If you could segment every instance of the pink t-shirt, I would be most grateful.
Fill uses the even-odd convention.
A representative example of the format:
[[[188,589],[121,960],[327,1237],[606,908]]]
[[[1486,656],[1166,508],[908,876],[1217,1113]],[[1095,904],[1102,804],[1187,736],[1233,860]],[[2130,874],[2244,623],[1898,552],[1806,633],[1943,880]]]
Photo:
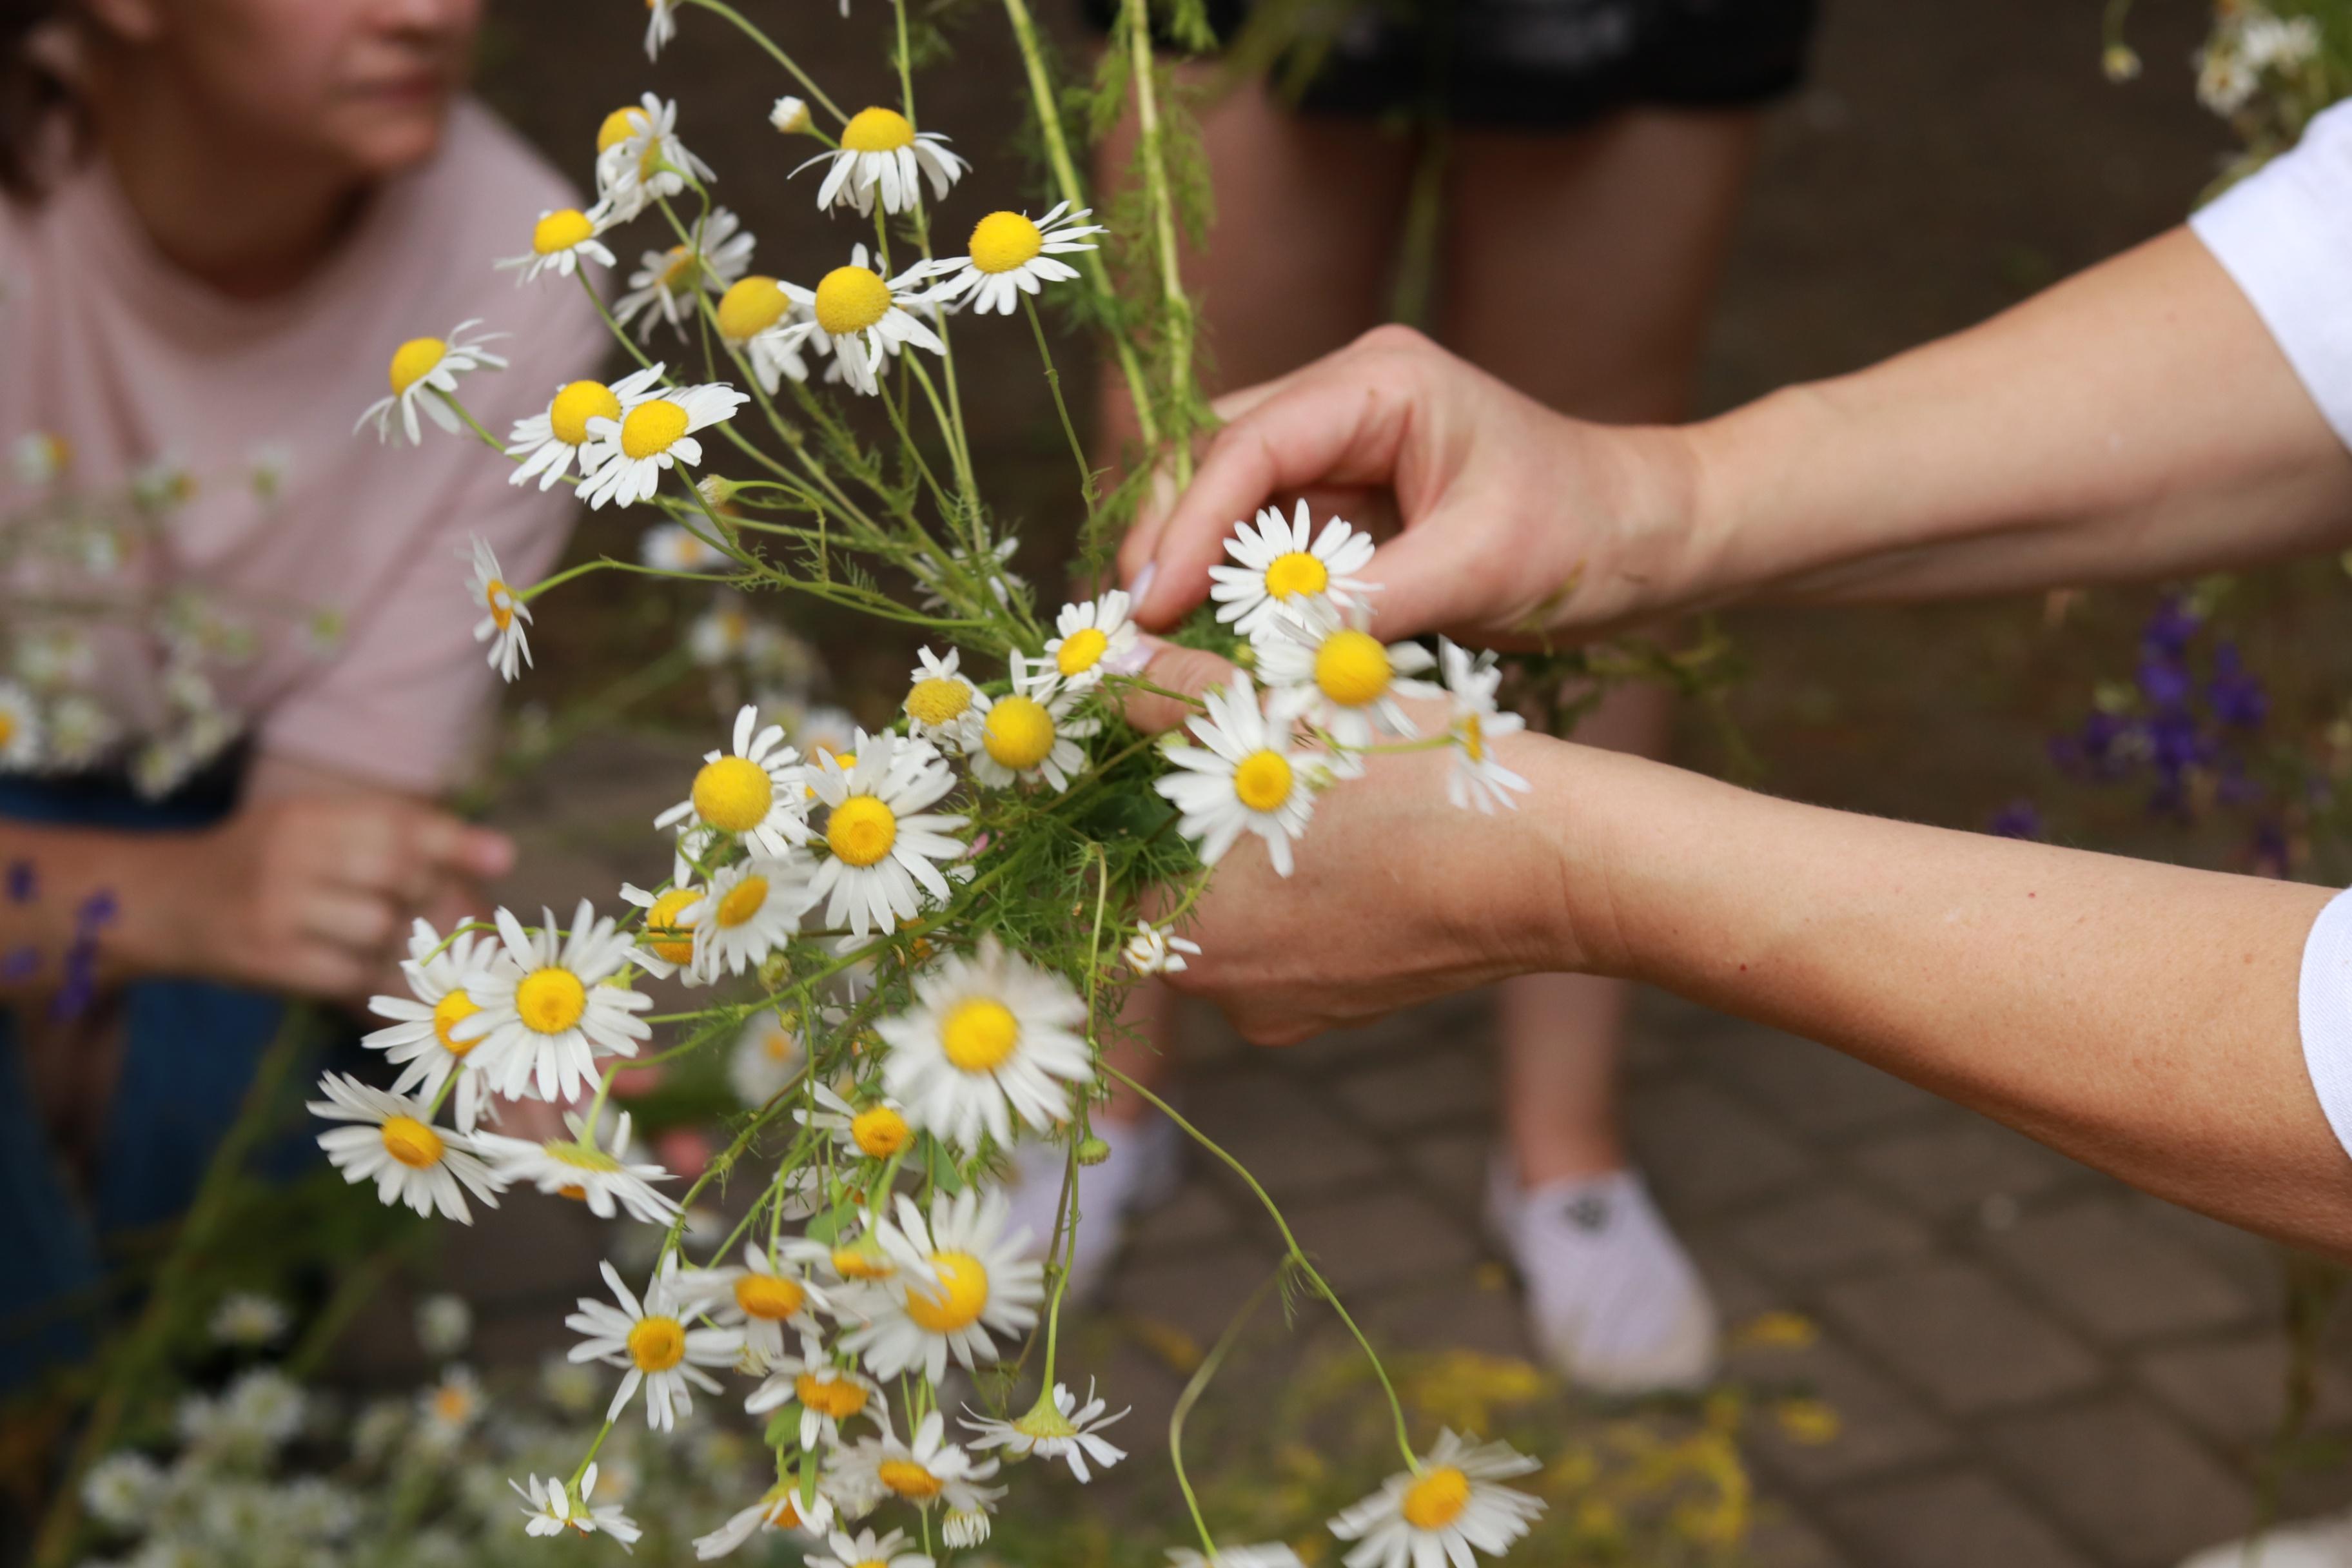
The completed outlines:
[[[470,633],[482,610],[469,594],[466,554],[476,532],[495,547],[509,580],[526,584],[545,574],[562,548],[574,510],[571,489],[509,486],[508,464],[474,440],[426,426],[421,449],[352,432],[362,410],[384,393],[391,353],[408,338],[443,335],[469,317],[511,335],[492,345],[512,366],[470,376],[460,388],[467,405],[495,436],[545,405],[559,384],[595,374],[605,338],[576,280],[551,275],[522,288],[492,262],[524,250],[541,210],[578,205],[564,181],[481,106],[458,104],[435,161],[386,184],[321,271],[288,295],[258,303],[227,300],[178,270],[155,251],[101,160],[90,159],[32,209],[0,202],[0,445],[38,431],[69,443],[75,483],[121,488],[133,471],[167,456],[200,483],[167,517],[163,571],[235,605],[290,605],[339,616],[342,634],[327,655],[302,635],[268,635],[252,661],[219,672],[216,686],[267,752],[408,790],[438,791],[463,775],[495,680]],[[100,698],[152,684],[136,638],[101,640]],[[241,477],[255,448],[281,450],[288,474],[276,505],[261,507]],[[36,500],[12,471],[0,474],[0,513]]]

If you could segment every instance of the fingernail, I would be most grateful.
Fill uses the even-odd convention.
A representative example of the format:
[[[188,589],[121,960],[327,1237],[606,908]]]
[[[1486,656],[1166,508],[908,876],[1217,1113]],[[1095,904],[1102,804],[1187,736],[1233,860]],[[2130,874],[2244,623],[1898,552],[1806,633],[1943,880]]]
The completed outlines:
[[[1136,574],[1128,587],[1130,602],[1139,606],[1144,602],[1156,577],[1158,568],[1157,562],[1153,560],[1147,563]]]

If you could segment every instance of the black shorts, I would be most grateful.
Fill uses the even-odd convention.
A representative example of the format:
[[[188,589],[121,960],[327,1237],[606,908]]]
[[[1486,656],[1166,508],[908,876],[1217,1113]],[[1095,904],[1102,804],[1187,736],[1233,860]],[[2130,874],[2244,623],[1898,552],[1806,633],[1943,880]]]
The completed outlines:
[[[1326,43],[1299,105],[1306,110],[1368,117],[1429,110],[1457,124],[1540,132],[1574,129],[1631,106],[1727,108],[1759,105],[1791,90],[1801,81],[1818,0],[1363,0]],[[1210,18],[1221,36],[1230,37],[1247,16],[1252,0],[1206,0]],[[1081,0],[1090,22],[1104,28],[1118,10],[1118,0]]]

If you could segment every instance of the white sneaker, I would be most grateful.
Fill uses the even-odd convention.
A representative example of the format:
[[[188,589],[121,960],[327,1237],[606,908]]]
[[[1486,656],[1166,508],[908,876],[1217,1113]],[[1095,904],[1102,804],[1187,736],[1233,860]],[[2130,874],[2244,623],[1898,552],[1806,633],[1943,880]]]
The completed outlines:
[[[1129,1218],[1172,1197],[1179,1181],[1181,1145],[1176,1128],[1162,1116],[1152,1114],[1133,1124],[1097,1121],[1092,1131],[1108,1146],[1109,1155],[1099,1164],[1080,1168],[1079,1196],[1080,1221],[1071,1255],[1071,1275],[1065,1300],[1070,1305],[1089,1306],[1098,1294],[1121,1245]],[[1018,1147],[1005,1183],[1010,1203],[1009,1233],[1028,1228],[1028,1257],[1043,1259],[1053,1239],[1066,1167],[1066,1152],[1051,1144],[1030,1142]]]
[[[2220,1544],[2198,1552],[2184,1562],[2179,1568],[2352,1568],[2352,1515],[2341,1515],[2276,1528],[2258,1537]]]
[[[1718,1361],[1716,1310],[1690,1259],[1652,1202],[1639,1175],[1630,1171],[1560,1181],[1522,1193],[1507,1161],[1498,1158],[1490,1166],[1487,1216],[1490,1231],[1515,1264],[1525,1284],[1531,1334],[1553,1366],[1589,1391],[1613,1396],[1698,1389],[1713,1379]]]

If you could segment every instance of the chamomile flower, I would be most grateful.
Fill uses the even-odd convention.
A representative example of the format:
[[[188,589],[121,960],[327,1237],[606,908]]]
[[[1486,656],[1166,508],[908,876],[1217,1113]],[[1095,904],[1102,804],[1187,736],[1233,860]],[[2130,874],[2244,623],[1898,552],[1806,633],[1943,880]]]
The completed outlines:
[[[0,771],[30,772],[41,766],[44,753],[44,728],[40,710],[32,694],[16,680],[0,680]]]
[[[1198,956],[1202,951],[1197,943],[1174,933],[1173,926],[1161,926],[1142,921],[1122,948],[1122,955],[1137,975],[1149,976],[1182,972],[1187,968],[1186,955]]]
[[[648,341],[656,317],[684,334],[697,315],[703,292],[721,295],[742,276],[755,244],[750,232],[738,233],[740,222],[731,210],[720,206],[697,221],[687,242],[642,253],[640,268],[630,277],[630,290],[614,302],[614,321],[624,328],[642,315],[645,319],[638,334],[640,342]]]
[[[773,395],[784,377],[805,383],[809,369],[796,344],[778,330],[799,319],[803,309],[776,279],[763,275],[745,276],[730,285],[714,311],[722,345],[746,357],[762,391]]]
[[[677,135],[677,105],[647,91],[637,105],[613,110],[601,124],[596,140],[599,203],[589,216],[606,225],[631,220],[658,199],[685,192],[690,181],[703,184],[716,179],[713,171],[686,147]]]
[[[241,1348],[259,1348],[278,1341],[291,1324],[291,1315],[283,1303],[271,1297],[250,1291],[233,1291],[221,1298],[208,1321],[208,1331],[216,1343]]]
[[[976,1451],[998,1447],[1013,1456],[1066,1459],[1078,1482],[1091,1480],[1087,1460],[1107,1470],[1125,1457],[1125,1453],[1098,1436],[1099,1431],[1121,1419],[1129,1410],[1106,1416],[1107,1403],[1097,1396],[1092,1384],[1082,1405],[1064,1384],[1056,1384],[1024,1415],[1013,1420],[964,1418],[961,1423],[976,1435],[971,1446]]]
[[[1123,590],[1110,590],[1097,599],[1065,605],[1056,616],[1056,637],[1045,643],[1045,655],[1066,689],[1076,691],[1091,689],[1106,674],[1128,674],[1141,667],[1143,649],[1139,634],[1129,618],[1130,598]]]
[[[461,1133],[473,1133],[482,1104],[481,1074],[473,1055],[478,1037],[457,1038],[451,1031],[479,1010],[466,987],[484,975],[497,947],[471,931],[457,934],[445,942],[429,923],[420,918],[413,923],[406,958],[400,966],[413,995],[406,997],[381,994],[371,997],[368,1010],[392,1023],[363,1037],[362,1045],[386,1052],[387,1060],[403,1068],[391,1088],[394,1093],[416,1092],[428,1103],[438,1103],[444,1085],[454,1073],[459,1078],[454,1095],[457,1127]]]
[[[740,1103],[754,1109],[764,1105],[796,1078],[803,1055],[798,1035],[772,1009],[761,1011],[745,1025],[731,1049],[727,1070],[729,1083]]]
[[[1000,210],[982,218],[972,230],[967,257],[940,259],[934,270],[946,279],[940,289],[941,299],[963,299],[976,313],[1013,313],[1020,294],[1036,295],[1044,283],[1071,280],[1080,276],[1076,268],[1057,258],[1097,248],[1088,237],[1107,231],[1102,226],[1083,224],[1090,209],[1070,211],[1067,201],[1056,204],[1043,218],[1034,220],[1020,213]]]
[[[680,917],[692,926],[696,967],[705,977],[715,978],[721,973],[739,973],[762,963],[772,952],[781,950],[799,930],[802,916],[815,900],[810,889],[812,868],[807,857],[796,853],[786,858],[754,857],[714,873],[703,899]]]
[[[784,743],[782,725],[759,726],[759,710],[748,703],[738,710],[729,752],[709,751],[692,783],[688,799],[662,812],[653,826],[684,831],[709,830],[741,836],[755,851],[781,858],[810,837],[805,817],[807,799],[799,752]]]
[[[417,1395],[418,1434],[429,1446],[446,1449],[464,1437],[482,1414],[484,1399],[481,1384],[473,1371],[459,1364],[446,1368],[438,1382]]]
[[[957,1510],[984,1510],[1003,1490],[979,1485],[995,1474],[1000,1465],[994,1460],[977,1462],[959,1445],[946,1441],[942,1414],[935,1409],[922,1418],[910,1441],[901,1442],[892,1432],[864,1439],[836,1454],[834,1468],[845,1492],[890,1497],[925,1510],[936,1504]]]
[[[1379,1492],[1347,1510],[1329,1522],[1334,1536],[1360,1542],[1345,1554],[1346,1568],[1434,1568],[1442,1563],[1472,1563],[1474,1551],[1499,1556],[1519,1539],[1546,1505],[1538,1498],[1496,1483],[1539,1468],[1539,1464],[1500,1443],[1474,1446],[1447,1429],[1416,1471],[1392,1475]]]
[[[675,856],[671,883],[659,893],[625,883],[620,889],[621,900],[645,910],[631,961],[661,979],[682,973],[682,984],[699,984],[704,977],[694,972],[693,922],[687,913],[704,899],[704,889],[694,880],[695,869],[683,855]]]
[[[826,1542],[831,1556],[813,1553],[806,1558],[807,1568],[934,1568],[934,1560],[924,1552],[908,1549],[909,1545],[904,1531],[896,1530],[879,1537],[870,1528],[855,1536],[838,1531],[831,1533]]]
[[[964,1150],[977,1149],[983,1131],[1001,1145],[1011,1143],[1016,1121],[1042,1131],[1070,1113],[1066,1085],[1091,1082],[1091,1058],[1084,1038],[1086,1003],[1066,978],[1033,965],[990,937],[973,955],[950,954],[917,975],[914,1007],[876,1026],[889,1050],[883,1066],[885,1087],[905,1105],[908,1121]]]
[[[657,59],[659,50],[676,37],[677,29],[676,11],[680,0],[646,0],[648,18],[645,45],[649,62]]]
[[[74,447],[66,437],[37,430],[19,437],[11,447],[12,468],[19,481],[31,489],[53,486],[71,473],[74,460]]]
[[[740,1329],[745,1348],[760,1355],[763,1365],[772,1365],[785,1357],[783,1331],[788,1325],[805,1340],[821,1331],[816,1311],[834,1308],[822,1288],[806,1279],[793,1262],[779,1263],[757,1239],[745,1243],[742,1267],[698,1270],[686,1277],[685,1288],[699,1296],[711,1319],[720,1326]]]
[[[953,755],[967,752],[979,743],[985,703],[975,685],[960,672],[961,649],[951,647],[943,660],[927,647],[919,651],[919,664],[909,676],[911,686],[902,706],[912,732]]]
[[[646,1393],[647,1424],[656,1430],[670,1430],[678,1416],[692,1413],[691,1385],[716,1394],[721,1386],[701,1368],[733,1364],[740,1349],[740,1335],[733,1330],[688,1327],[695,1299],[682,1286],[674,1253],[663,1271],[651,1281],[642,1300],[630,1292],[609,1261],[599,1267],[619,1307],[591,1298],[579,1298],[577,1311],[565,1319],[565,1326],[586,1337],[568,1353],[574,1363],[598,1362],[628,1369],[607,1410],[606,1420],[615,1419],[642,1385]]]
[[[558,1536],[567,1529],[584,1535],[603,1531],[626,1548],[637,1542],[642,1532],[625,1515],[619,1504],[592,1505],[591,1499],[600,1472],[597,1464],[590,1463],[583,1473],[575,1495],[560,1478],[528,1476],[528,1487],[509,1480],[509,1485],[525,1500],[526,1533],[534,1537]]]
[[[835,1510],[831,1500],[821,1490],[814,1492],[805,1518],[803,1514],[798,1478],[779,1480],[753,1504],[737,1512],[717,1530],[695,1540],[696,1557],[706,1562],[731,1554],[759,1533],[774,1531],[819,1535],[831,1528]]]
[[[1261,708],[1247,674],[1237,674],[1233,683],[1204,695],[1205,714],[1188,721],[1187,729],[1202,745],[1169,744],[1164,754],[1180,770],[1159,780],[1154,788],[1180,809],[1179,832],[1195,841],[1202,862],[1214,865],[1245,831],[1262,837],[1276,873],[1287,877],[1295,868],[1291,843],[1304,833],[1313,807],[1313,785],[1323,775],[1321,761],[1295,748],[1289,724],[1272,721]]]
[[[788,95],[776,99],[768,117],[772,127],[782,134],[805,134],[812,129],[813,118],[807,103],[798,97]]]
[[[903,1107],[888,1097],[874,1100],[862,1106],[855,1105],[826,1084],[814,1085],[814,1096],[822,1109],[814,1112],[796,1109],[794,1120],[817,1130],[832,1133],[846,1154],[886,1161],[905,1150],[914,1136]]]
[[[165,1472],[149,1456],[133,1449],[122,1449],[110,1454],[89,1468],[82,1482],[82,1500],[90,1515],[109,1529],[127,1534],[145,1530],[150,1510],[164,1500],[167,1482]]]
[[[843,1337],[842,1349],[862,1354],[872,1374],[886,1379],[917,1367],[936,1383],[950,1357],[968,1369],[998,1356],[994,1335],[1015,1336],[1034,1324],[1043,1293],[1043,1264],[1027,1255],[1028,1235],[1003,1236],[1010,1205],[1002,1191],[967,1187],[961,1194],[935,1197],[928,1221],[906,1194],[898,1195],[896,1218],[877,1221],[874,1235],[895,1267],[865,1304],[872,1321]]]
[[[814,1335],[803,1333],[798,1355],[780,1353],[764,1358],[764,1380],[745,1401],[746,1413],[760,1415],[794,1403],[801,1407],[798,1439],[804,1451],[842,1443],[841,1424],[863,1415],[887,1429],[887,1413],[880,1386],[856,1370],[836,1366]]]
[[[528,606],[504,581],[498,558],[487,541],[477,535],[473,538],[470,590],[475,599],[485,606],[486,615],[474,627],[475,641],[488,643],[488,662],[507,682],[515,679],[518,664],[528,667],[531,661],[526,628],[533,618]]]
[[[1059,794],[1086,765],[1087,754],[1078,742],[1097,733],[1100,721],[1073,715],[1081,693],[1062,688],[1059,677],[1043,663],[1030,665],[1016,652],[1012,660],[1012,691],[989,702],[982,722],[982,745],[969,754],[971,775],[982,784],[996,788],[1043,782]]]
[[[1375,586],[1354,575],[1370,562],[1375,548],[1372,539],[1335,516],[1315,535],[1307,503],[1302,498],[1289,521],[1276,507],[1260,510],[1255,524],[1242,522],[1223,547],[1237,564],[1212,566],[1212,598],[1217,603],[1216,620],[1234,623],[1236,633],[1255,640],[1277,619],[1308,620],[1368,607]]]
[[[1360,610],[1344,622],[1278,620],[1257,643],[1257,672],[1269,687],[1267,708],[1270,717],[1285,721],[1302,719],[1325,731],[1344,751],[1360,752],[1385,735],[1411,739],[1419,732],[1398,700],[1437,698],[1439,687],[1416,678],[1437,663],[1427,649],[1412,642],[1385,645],[1364,628],[1366,618]]]
[[[354,432],[373,421],[380,439],[386,441],[395,412],[408,443],[420,444],[422,437],[417,417],[419,406],[442,430],[456,435],[464,426],[448,401],[455,398],[459,375],[482,368],[504,369],[509,362],[481,346],[506,334],[493,333],[468,338],[470,330],[481,324],[473,318],[457,324],[446,338],[421,337],[402,343],[394,353],[388,370],[391,395],[368,406],[354,427]]]
[[[45,725],[47,766],[65,772],[82,772],[96,766],[121,736],[121,728],[101,705],[83,693],[69,693],[58,699],[48,710]],[[0,741],[0,766],[18,766],[7,760],[8,744],[15,741],[18,726],[13,714],[8,712],[5,696],[0,694],[0,713],[7,716],[0,727],[5,738]]]
[[[583,483],[579,495],[594,510],[609,502],[625,506],[645,500],[654,495],[662,472],[680,464],[699,466],[703,450],[694,433],[731,418],[749,396],[720,383],[670,388],[629,408],[619,419],[597,416],[588,420],[589,445],[581,453],[584,471],[593,471],[593,478]]]
[[[473,1144],[464,1135],[431,1125],[426,1106],[415,1099],[373,1088],[351,1076],[328,1073],[319,1082],[327,1100],[309,1102],[308,1110],[324,1120],[355,1124],[334,1128],[319,1135],[318,1142],[349,1184],[375,1180],[379,1200],[387,1205],[402,1202],[422,1216],[437,1211],[463,1224],[472,1222],[465,1193],[496,1208],[499,1178],[473,1152]]]
[[[871,930],[890,931],[919,914],[926,898],[943,903],[949,897],[948,883],[938,866],[961,860],[966,846],[952,834],[966,824],[963,816],[925,811],[954,788],[955,778],[936,748],[925,740],[858,732],[854,736],[854,766],[828,755],[810,773],[809,786],[827,811],[823,840],[825,849],[812,883],[813,893],[826,900],[824,921],[832,927],[846,921],[853,935],[862,940]]]
[[[806,315],[772,330],[780,349],[796,349],[804,342],[835,357],[836,372],[855,390],[869,396],[879,391],[878,373],[887,359],[910,344],[944,355],[945,344],[912,311],[932,307],[934,292],[922,286],[929,277],[930,263],[919,262],[888,280],[870,267],[865,245],[855,246],[851,264],[830,270],[813,290],[788,283],[781,285]]]
[[[1307,1568],[1296,1550],[1285,1543],[1276,1542],[1237,1547],[1220,1547],[1213,1556],[1206,1556],[1196,1551],[1181,1547],[1169,1547],[1167,1568]]]
[[[647,529],[639,541],[640,563],[660,571],[677,573],[703,573],[724,570],[732,564],[731,559],[700,534],[677,522],[658,524]]]
[[[632,408],[655,397],[664,366],[656,363],[608,384],[593,380],[573,381],[559,388],[543,412],[520,419],[510,427],[505,455],[520,461],[509,477],[509,484],[520,485],[536,477],[542,492],[561,480],[578,458],[583,479],[589,476],[590,420],[599,418],[621,421]]]
[[[477,1147],[507,1184],[531,1184],[541,1193],[581,1200],[597,1218],[611,1219],[622,1208],[641,1224],[667,1225],[677,1216],[678,1203],[652,1184],[675,1179],[659,1164],[629,1162],[631,1115],[622,1110],[608,1130],[609,1144],[600,1145],[578,1113],[566,1112],[563,1120],[572,1138],[538,1142],[487,1133],[477,1136]]]
[[[548,270],[571,279],[583,264],[591,260],[608,268],[615,265],[616,258],[598,238],[599,226],[590,215],[573,207],[543,211],[533,226],[530,251],[496,262],[498,269],[520,270],[518,287],[533,281]]]
[[[517,1099],[535,1085],[540,1098],[552,1103],[576,1100],[595,1078],[597,1055],[633,1057],[652,1028],[636,1015],[652,1007],[652,997],[605,982],[631,962],[633,942],[610,916],[599,918],[584,897],[577,907],[568,936],[557,929],[551,910],[542,910],[542,930],[531,933],[509,909],[499,909],[495,920],[505,951],[496,966],[467,984],[467,994],[480,1011],[453,1028],[455,1038],[474,1041],[499,1093]]]
[[[843,129],[837,149],[828,150],[803,164],[794,174],[821,163],[829,165],[816,198],[820,212],[839,205],[854,205],[861,216],[870,216],[877,191],[885,212],[895,215],[912,209],[919,201],[921,176],[929,176],[936,200],[943,198],[970,163],[947,148],[947,138],[935,132],[919,132],[902,113],[886,107],[868,107],[851,117]]]
[[[1449,640],[1441,640],[1439,650],[1444,685],[1451,702],[1448,730],[1454,763],[1447,779],[1448,798],[1457,808],[1473,805],[1490,815],[1497,805],[1517,808],[1510,792],[1527,792],[1530,786],[1525,778],[1502,764],[1488,750],[1493,739],[1516,732],[1525,726],[1520,714],[1498,710],[1495,695],[1501,678],[1492,653],[1475,657]]]
[[[949,590],[961,585],[956,579],[984,583],[999,605],[1009,605],[1014,594],[1027,587],[1027,578],[1011,570],[1009,563],[1020,545],[1017,534],[990,543],[983,535],[979,554],[961,549],[951,551],[946,565],[927,552],[909,563],[912,572],[924,590],[923,607],[942,614],[955,608]]]

